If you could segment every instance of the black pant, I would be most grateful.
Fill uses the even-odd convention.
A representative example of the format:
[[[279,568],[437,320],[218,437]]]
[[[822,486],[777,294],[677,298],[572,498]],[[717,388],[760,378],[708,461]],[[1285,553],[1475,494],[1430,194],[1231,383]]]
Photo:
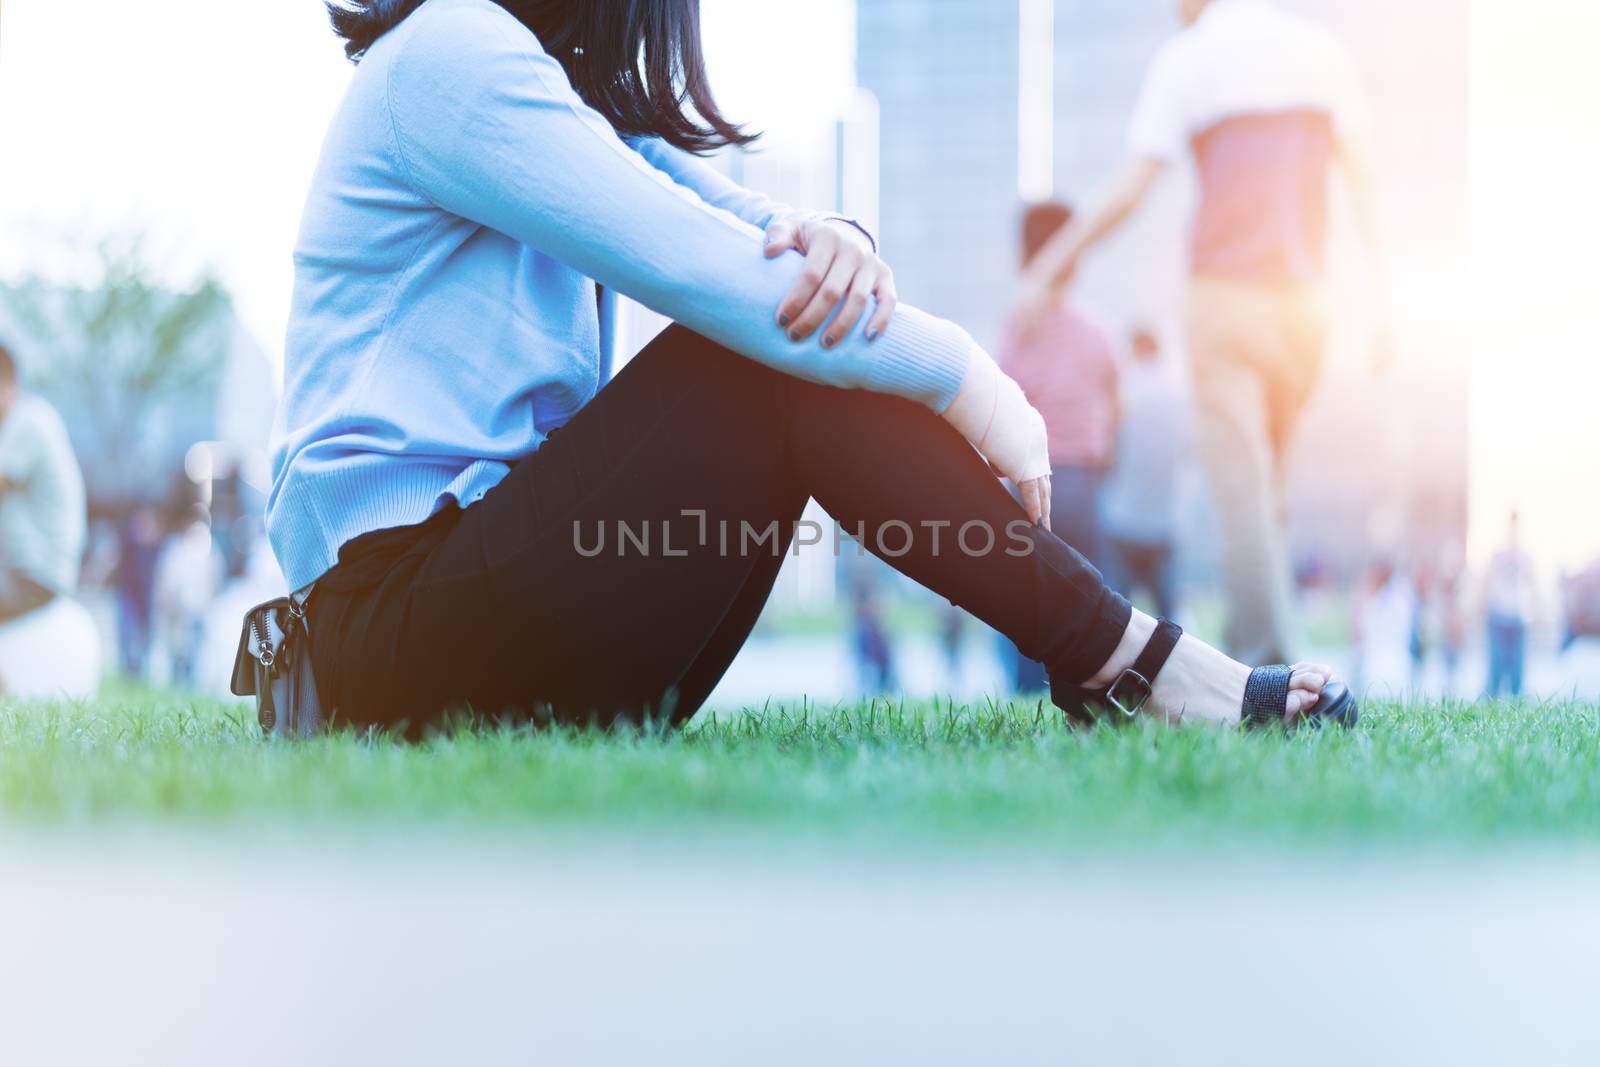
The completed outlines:
[[[476,504],[444,510],[419,526],[376,532],[351,541],[314,591],[309,610],[318,682],[339,719],[361,725],[425,724],[446,710],[468,707],[480,714],[608,724],[618,718],[684,721],[703,703],[751,632],[810,496],[899,570],[1000,629],[1067,683],[1087,679],[1108,659],[1128,622],[1130,607],[1075,550],[1031,525],[979,456],[945,421],[907,399],[809,384],[746,359],[675,325],[648,346],[572,420]]]

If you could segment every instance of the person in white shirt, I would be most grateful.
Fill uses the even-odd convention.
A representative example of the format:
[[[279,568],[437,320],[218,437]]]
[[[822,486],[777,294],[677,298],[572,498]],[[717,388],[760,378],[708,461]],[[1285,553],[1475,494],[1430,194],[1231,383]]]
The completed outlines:
[[[0,695],[8,698],[89,697],[99,682],[99,644],[95,624],[87,611],[73,599],[86,539],[86,499],[82,477],[65,425],[50,403],[23,387],[16,359],[0,344]]]
[[[209,516],[205,508],[197,506],[191,510],[183,527],[167,539],[158,556],[154,576],[155,613],[170,660],[172,682],[189,689],[197,689],[199,681],[198,657],[204,642],[204,625],[207,613],[219,590],[221,561],[215,550]]]
[[[1188,332],[1197,406],[1197,437],[1223,527],[1223,574],[1228,611],[1226,642],[1229,653],[1250,662],[1287,658],[1290,643],[1291,577],[1285,533],[1281,470],[1291,435],[1318,374],[1325,344],[1324,280],[1329,174],[1335,168],[1348,179],[1355,219],[1367,242],[1380,305],[1384,284],[1367,116],[1353,60],[1332,33],[1265,0],[1179,0],[1184,29],[1161,49],[1147,75],[1128,136],[1128,160],[1101,206],[1040,254],[1013,318],[1027,322],[1072,278],[1084,253],[1115,230],[1138,209],[1162,173],[1183,160],[1193,160],[1200,198],[1191,228]],[[1380,314],[1380,347],[1388,346],[1387,314]]]
[[[70,596],[76,588],[86,537],[86,503],[84,483],[61,416],[45,399],[23,389],[17,364],[9,350],[0,344],[0,623],[31,614],[61,596]]]

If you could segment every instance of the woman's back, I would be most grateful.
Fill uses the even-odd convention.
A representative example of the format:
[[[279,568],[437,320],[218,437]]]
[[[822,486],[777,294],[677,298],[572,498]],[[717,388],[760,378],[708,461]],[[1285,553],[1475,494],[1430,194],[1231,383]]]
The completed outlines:
[[[756,361],[817,383],[895,393],[943,412],[961,385],[974,348],[965,330],[902,304],[876,340],[864,337],[865,316],[829,347],[787,338],[772,319],[804,268],[800,255],[763,256],[762,232],[776,209],[657,139],[625,144],[608,121],[576,95],[562,66],[521,22],[491,0],[429,0],[369,49],[332,128],[312,189],[299,246],[285,397],[274,442],[274,484],[268,507],[268,534],[293,588],[303,587],[335,563],[339,546],[364,532],[422,521],[450,501],[470,505],[588,401],[605,376],[604,339],[596,316],[593,279]]]
[[[317,573],[332,561],[302,562],[307,553],[365,531],[367,507],[393,507],[421,519],[445,493],[470,503],[504,474],[505,462],[536,449],[541,436],[576,412],[599,385],[599,336],[593,283],[577,272],[496,231],[438,207],[415,186],[399,138],[404,88],[424,70],[447,71],[456,60],[447,50],[464,29],[463,17],[483,21],[490,32],[531,35],[489,0],[431,0],[374,45],[356,71],[332,125],[309,193],[295,255],[294,297],[286,348],[286,384],[274,444],[275,483],[268,513],[276,548],[292,580]],[[319,480],[335,478],[352,498],[352,526],[315,545],[300,545],[293,531],[316,529],[297,512],[321,496]]]

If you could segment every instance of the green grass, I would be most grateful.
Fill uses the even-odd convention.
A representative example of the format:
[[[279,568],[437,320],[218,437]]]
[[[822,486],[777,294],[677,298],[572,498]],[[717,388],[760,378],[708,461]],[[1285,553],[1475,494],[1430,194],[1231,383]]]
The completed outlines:
[[[682,733],[466,732],[414,745],[345,734],[303,743],[264,743],[243,706],[188,702],[130,692],[85,706],[0,704],[0,826],[261,824],[324,828],[423,827],[638,833],[739,830],[777,838],[937,843],[980,840],[1016,845],[1186,843],[1210,840],[1467,844],[1490,842],[1589,844],[1600,839],[1600,707],[1590,703],[1370,706],[1359,729],[1280,736],[1156,728],[1069,731],[1050,708],[865,704],[829,710],[793,707],[703,716]]]

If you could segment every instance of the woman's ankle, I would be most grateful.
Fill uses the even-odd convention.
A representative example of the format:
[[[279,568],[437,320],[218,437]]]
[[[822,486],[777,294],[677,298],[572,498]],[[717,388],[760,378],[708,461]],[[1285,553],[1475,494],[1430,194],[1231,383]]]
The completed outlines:
[[[1173,723],[1188,717],[1198,721],[1238,723],[1248,669],[1210,646],[1184,634],[1158,677],[1150,679],[1152,695],[1145,713]],[[1116,650],[1086,686],[1095,688],[1108,686],[1135,661],[1155,632],[1157,619],[1135,609]]]
[[[1118,644],[1104,665],[1084,685],[1091,688],[1107,687],[1125,670],[1130,667],[1153,635],[1156,627],[1156,619],[1134,608],[1129,622]]]

